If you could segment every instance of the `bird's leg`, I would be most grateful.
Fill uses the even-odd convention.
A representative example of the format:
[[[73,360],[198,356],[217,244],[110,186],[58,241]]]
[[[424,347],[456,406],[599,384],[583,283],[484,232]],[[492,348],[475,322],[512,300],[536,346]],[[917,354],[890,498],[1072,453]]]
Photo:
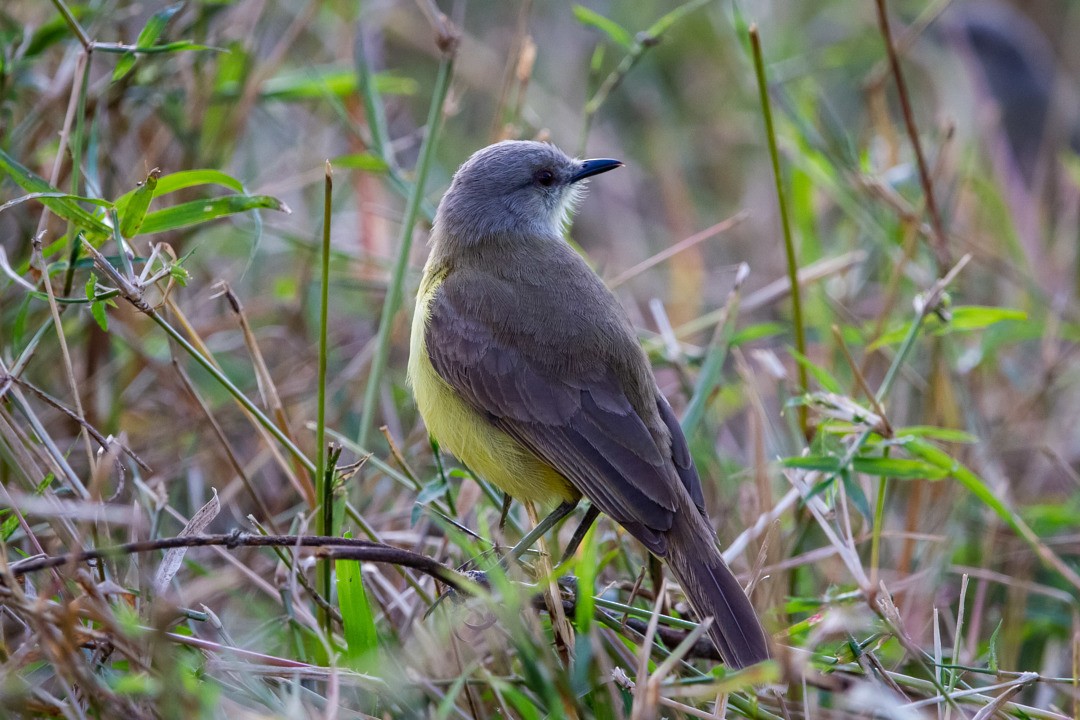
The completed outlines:
[[[580,524],[571,538],[558,564],[561,565],[568,561],[576,552],[586,534],[601,512],[595,504],[590,504]]]
[[[542,520],[515,545],[506,556],[502,557],[499,563],[506,570],[508,558],[516,562],[548,531],[574,510],[578,503],[563,502],[558,507]],[[486,573],[482,571],[470,571],[470,575],[473,580],[481,584],[486,584]],[[580,528],[575,534],[576,544],[580,543],[579,533],[583,536],[585,531]],[[535,511],[531,505],[527,504],[526,508],[530,511],[530,517],[535,518]],[[509,504],[510,496],[505,495],[504,508]],[[588,523],[593,522],[587,516]],[[452,591],[446,594],[453,594]]]
[[[515,545],[499,564],[505,568],[506,559],[511,558],[516,561],[526,552],[549,530],[560,522],[576,508],[577,503],[563,502],[541,521]],[[576,530],[559,564],[563,564],[572,555],[583,540],[585,535],[599,514],[599,509],[594,505],[590,505],[580,525]],[[482,571],[468,571],[470,578],[482,585],[487,585],[486,573]],[[456,591],[450,590],[440,596],[427,612],[425,617],[434,610],[444,597],[457,595]],[[504,495],[504,513],[510,502],[510,495]],[[532,510],[532,506],[526,505],[527,509]],[[534,510],[529,516],[535,517]]]
[[[513,499],[509,493],[504,493],[503,502],[499,518],[498,528],[501,532],[504,528]]]
[[[511,549],[509,556],[516,561],[542,536],[566,516],[573,511],[578,503],[563,502],[553,511],[541,521]]]
[[[546,582],[546,587],[543,591],[543,599],[548,611],[555,643],[556,651],[566,667],[571,667],[574,643],[574,631],[566,617],[561,596],[561,592],[553,570],[545,541],[541,532],[535,538],[539,551],[536,566],[537,578],[542,588]],[[563,503],[543,521],[537,522],[536,506],[531,502],[524,502],[525,507],[530,519],[535,525],[532,535],[539,529],[552,526],[574,509],[576,503]],[[525,542],[526,537],[519,545]]]

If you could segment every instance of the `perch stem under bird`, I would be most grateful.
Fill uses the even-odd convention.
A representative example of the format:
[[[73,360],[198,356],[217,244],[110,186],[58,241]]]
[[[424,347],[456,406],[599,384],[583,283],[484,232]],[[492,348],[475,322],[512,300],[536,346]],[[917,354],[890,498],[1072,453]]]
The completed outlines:
[[[750,601],[722,557],[706,513],[700,480],[675,414],[660,391],[630,321],[612,293],[564,239],[562,231],[589,178],[622,166],[616,159],[573,160],[551,144],[507,140],[476,152],[458,169],[437,210],[429,256],[417,298],[411,338],[409,374],[418,407],[430,433],[466,465],[516,499],[552,506],[565,515],[583,496],[665,562],[700,618],[713,617],[708,633],[729,666],[740,668],[769,658],[768,639]]]

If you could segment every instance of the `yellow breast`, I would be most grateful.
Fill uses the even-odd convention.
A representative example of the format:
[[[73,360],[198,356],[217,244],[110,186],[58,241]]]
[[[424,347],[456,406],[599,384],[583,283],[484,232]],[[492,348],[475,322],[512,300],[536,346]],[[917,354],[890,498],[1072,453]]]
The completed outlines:
[[[425,335],[429,306],[445,276],[427,268],[418,294],[412,326],[408,375],[420,413],[430,434],[437,439],[441,447],[449,451],[476,473],[491,482],[516,499],[551,504],[576,501],[581,495],[564,477],[507,434],[496,428],[463,401],[458,395],[434,370],[427,354]]]

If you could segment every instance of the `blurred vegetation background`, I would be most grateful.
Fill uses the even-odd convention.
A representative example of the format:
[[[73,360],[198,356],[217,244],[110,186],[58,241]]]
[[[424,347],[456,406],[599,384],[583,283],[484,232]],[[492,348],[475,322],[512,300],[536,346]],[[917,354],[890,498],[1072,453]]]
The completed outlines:
[[[1080,357],[1079,257],[1080,7],[1064,0],[832,2],[453,2],[12,0],[0,10],[0,707],[12,717],[1080,717]],[[408,325],[433,211],[457,166],[478,148],[503,138],[546,138],[574,155],[622,158],[627,168],[596,180],[568,235],[622,298],[691,441],[719,537],[778,644],[776,663],[733,675],[711,660],[679,595],[633,541],[603,518],[575,559],[559,570],[567,626],[549,620],[543,562],[535,555],[503,576],[490,549],[515,542],[529,521],[518,504],[499,531],[500,496],[432,447],[405,386]],[[455,567],[487,567],[492,586],[427,612],[444,586],[399,558],[389,564],[246,546],[259,533],[364,537]],[[209,549],[115,553],[96,561],[32,567],[34,559],[146,540],[238,532]],[[760,34],[767,105],[748,36]],[[319,474],[321,438],[334,442],[329,473]],[[320,381],[320,332],[327,331],[325,383]]]

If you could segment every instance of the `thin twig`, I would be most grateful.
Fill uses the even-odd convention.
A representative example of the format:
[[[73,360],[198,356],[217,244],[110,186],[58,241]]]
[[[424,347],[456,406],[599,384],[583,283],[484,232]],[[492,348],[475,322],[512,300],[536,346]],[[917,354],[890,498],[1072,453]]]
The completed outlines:
[[[210,425],[211,429],[223,447],[227,459],[244,486],[265,522],[276,532],[274,525],[273,515],[256,489],[251,479],[237,457],[223,429],[209,407],[198,392],[190,378],[175,356],[172,360],[172,365],[188,395],[197,403]]]
[[[130,448],[112,438],[108,438],[104,436],[81,416],[47,393],[27,381],[17,377],[0,374],[0,379],[16,384],[28,390],[50,406],[59,411],[84,428],[103,449],[108,450],[113,443],[119,446],[124,453],[147,473],[153,473],[152,468]]]
[[[907,87],[900,65],[898,54],[891,34],[885,0],[876,0],[879,27],[885,44],[891,70],[896,84],[905,124],[916,158],[920,180],[924,194],[926,207],[934,233],[934,244],[932,248],[941,267],[947,267],[952,264],[949,251],[947,238],[933,191],[930,173],[923,151],[915,122]]]
[[[133,542],[106,548],[68,553],[56,556],[36,557],[10,564],[10,572],[15,576],[69,564],[120,556],[178,548],[193,547],[221,546],[231,549],[239,547],[297,547],[316,548],[316,554],[327,559],[347,559],[390,564],[408,567],[428,575],[457,589],[464,588],[469,580],[457,572],[426,556],[381,543],[366,540],[312,535],[256,535],[240,532],[226,534],[183,536]]]
[[[847,271],[866,260],[868,254],[860,249],[836,257],[823,259],[798,270],[797,277],[797,286],[801,287]],[[792,287],[790,278],[785,276],[748,295],[741,303],[743,313],[750,313],[776,302],[790,292]],[[684,338],[711,327],[724,319],[726,311],[723,307],[706,313],[675,328],[676,337]]]
[[[635,277],[645,271],[696,245],[737,226],[749,217],[749,212],[744,210],[728,218],[694,234],[659,252],[619,274],[606,282],[608,287],[613,289]]]

